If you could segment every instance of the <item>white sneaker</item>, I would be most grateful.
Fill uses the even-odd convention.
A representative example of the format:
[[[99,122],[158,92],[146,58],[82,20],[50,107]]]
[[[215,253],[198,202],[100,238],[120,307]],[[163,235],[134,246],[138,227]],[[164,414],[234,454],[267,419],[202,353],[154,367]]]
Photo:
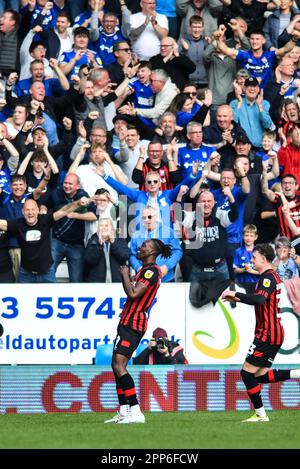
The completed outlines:
[[[121,424],[140,423],[145,423],[145,417],[142,413],[138,413],[140,414],[134,415],[131,414],[121,419],[117,422],[115,423]]]
[[[127,417],[127,416],[122,416],[119,412],[110,419],[104,421],[104,423],[119,423],[119,421]]]
[[[259,416],[255,414],[249,418],[242,421],[243,422],[251,422],[255,423],[262,422],[269,422],[269,417],[267,415],[263,416]]]

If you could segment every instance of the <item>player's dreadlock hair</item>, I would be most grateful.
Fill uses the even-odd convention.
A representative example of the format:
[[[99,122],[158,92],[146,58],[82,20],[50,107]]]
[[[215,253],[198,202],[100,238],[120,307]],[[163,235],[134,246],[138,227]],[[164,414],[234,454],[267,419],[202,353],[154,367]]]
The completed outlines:
[[[164,244],[161,240],[157,239],[152,239],[153,243],[155,247],[155,250],[158,256],[160,254],[165,258],[169,258],[171,255],[171,245],[169,244]]]

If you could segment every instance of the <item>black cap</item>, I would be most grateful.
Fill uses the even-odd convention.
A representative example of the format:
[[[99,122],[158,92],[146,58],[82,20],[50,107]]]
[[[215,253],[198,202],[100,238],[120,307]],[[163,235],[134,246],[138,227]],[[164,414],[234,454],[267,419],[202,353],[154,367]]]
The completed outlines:
[[[250,86],[260,86],[258,80],[256,78],[252,77],[251,77],[245,80],[245,87]]]
[[[240,134],[236,136],[236,144],[240,143],[247,144],[251,144],[250,140],[249,139],[246,135],[242,134]]]
[[[114,123],[119,120],[123,120],[127,122],[129,124],[133,124],[133,120],[131,116],[124,114],[117,114],[112,120],[113,124]]]

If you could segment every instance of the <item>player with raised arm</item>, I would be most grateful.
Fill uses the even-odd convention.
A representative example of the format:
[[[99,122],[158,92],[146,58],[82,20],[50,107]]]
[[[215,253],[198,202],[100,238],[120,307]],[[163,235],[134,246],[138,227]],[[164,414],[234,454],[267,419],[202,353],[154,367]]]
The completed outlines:
[[[120,266],[123,286],[127,295],[127,299],[122,312],[120,321],[117,330],[117,336],[115,341],[112,359],[112,368],[114,373],[118,398],[120,406],[120,411],[116,415],[104,423],[118,423],[122,424],[133,423],[145,423],[145,418],[141,410],[137,399],[134,381],[127,369],[127,364],[133,353],[137,348],[141,340],[147,329],[148,317],[147,313],[155,297],[161,282],[161,273],[160,269],[155,262],[157,256],[161,255],[166,258],[170,257],[171,253],[171,248],[158,239],[144,240],[138,251],[137,257],[142,261],[142,266],[132,282],[129,273],[129,268],[126,266]]]
[[[294,370],[270,370],[274,360],[284,340],[284,330],[280,320],[280,313],[279,304],[281,289],[281,281],[279,276],[273,269],[271,264],[275,256],[273,248],[267,244],[257,244],[253,251],[252,261],[255,270],[259,272],[260,277],[254,294],[247,294],[239,292],[229,291],[223,292],[222,299],[229,301],[241,302],[247,304],[255,306],[256,323],[254,340],[250,347],[241,371],[241,376],[247,390],[248,395],[255,409],[255,414],[242,422],[268,422],[269,418],[266,413],[261,396],[261,388],[260,383],[271,383],[296,378],[300,379],[300,369]]]

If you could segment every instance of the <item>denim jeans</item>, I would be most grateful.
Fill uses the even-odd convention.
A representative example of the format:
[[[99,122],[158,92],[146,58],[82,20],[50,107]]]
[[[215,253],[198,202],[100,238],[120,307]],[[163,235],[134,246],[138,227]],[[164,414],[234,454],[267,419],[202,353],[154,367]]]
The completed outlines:
[[[83,276],[83,263],[84,249],[84,245],[72,245],[61,241],[54,237],[52,239],[52,255],[54,262],[54,267],[55,271],[63,259],[66,258],[67,263],[70,282],[74,283],[78,282],[82,282]]]
[[[42,274],[34,274],[29,271],[26,270],[21,267],[19,272],[18,283],[56,283],[54,266],[52,263],[52,265],[46,273]]]
[[[12,9],[16,11],[19,11],[19,0],[0,0],[0,15],[2,15],[4,10],[8,9]]]
[[[227,264],[226,262],[221,262],[218,264],[216,264],[213,271],[206,271],[201,267],[198,266],[194,264],[192,267],[190,278],[190,281],[198,281],[221,280],[228,280],[229,278],[229,274]]]

